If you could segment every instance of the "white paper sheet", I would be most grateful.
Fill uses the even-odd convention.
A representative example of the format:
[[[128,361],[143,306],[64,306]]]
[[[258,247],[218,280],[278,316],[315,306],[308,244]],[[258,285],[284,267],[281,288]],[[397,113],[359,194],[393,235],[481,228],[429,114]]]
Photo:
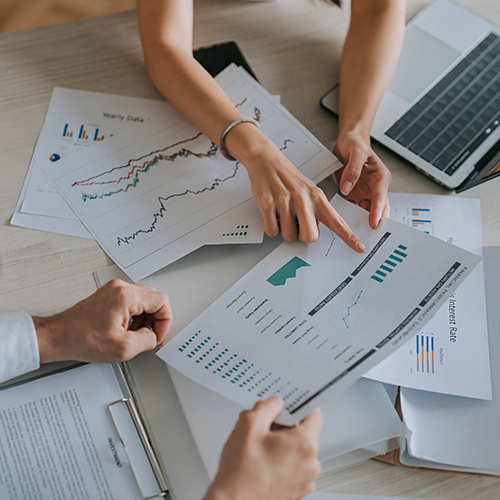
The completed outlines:
[[[346,466],[386,452],[396,447],[393,438],[404,435],[404,429],[381,383],[363,379],[322,405],[324,424],[320,442],[320,459],[324,470]],[[205,309],[259,261],[280,244],[280,239],[266,239],[262,245],[225,246],[217,248],[205,247],[145,279],[140,283],[154,286],[158,290],[169,294],[174,315],[174,322],[171,333],[173,337],[192,321]],[[217,469],[221,450],[235,423],[242,406],[209,390],[169,368],[182,407],[206,470],[213,477]],[[127,279],[122,271],[114,265],[98,271],[98,281],[101,285],[112,279]]]
[[[250,220],[258,214],[246,171],[240,163],[227,161],[217,151],[217,147],[177,115],[177,119],[170,120],[169,127],[135,143],[134,138],[112,137],[65,160],[60,160],[45,168],[45,172],[54,182],[69,204],[109,256],[132,280],[137,281],[174,261],[215,238],[223,220],[223,229]],[[226,78],[223,87],[229,97],[245,115],[253,116],[259,120],[263,131],[303,173],[317,183],[340,166],[340,162],[264,89],[242,69],[229,68],[225,70]]]
[[[404,430],[400,420],[381,384],[376,382],[362,379],[341,393],[331,398],[321,406],[324,422],[320,438],[320,449],[317,458],[322,462],[322,472],[349,464],[340,458],[358,449],[364,449],[380,444],[383,448],[379,451],[363,455],[363,460],[389,451],[388,443],[393,439],[404,435]],[[176,390],[205,466],[211,478],[215,477],[223,447],[244,407],[203,387],[169,367]],[[399,446],[394,442],[394,449]]]
[[[405,464],[427,467],[445,468],[462,467],[466,470],[500,475],[500,334],[500,247],[484,247],[484,259],[491,365],[493,401],[486,401],[401,388],[401,406],[405,424],[409,430],[407,451],[409,455],[405,454],[400,458]]]
[[[39,379],[20,386],[0,391],[0,461],[2,472],[0,484],[0,498],[7,500],[22,498],[36,498],[40,500],[52,500],[56,498],[114,498],[140,500],[142,496],[108,410],[108,405],[123,396],[110,365],[88,365],[65,372]]]
[[[365,376],[379,381],[411,388],[455,395],[491,400],[491,381],[485,297],[483,264],[481,262],[456,293],[449,297],[448,302],[416,337],[368,372]],[[478,255],[482,255],[481,217],[479,200],[447,196],[414,194],[390,193],[392,219],[430,234]]]
[[[34,151],[27,176],[11,222],[13,225],[74,236],[92,238],[92,236],[59,193],[56,187],[43,171],[44,167],[65,159],[87,147],[98,144],[113,137],[143,137],[163,129],[168,123],[179,121],[179,117],[170,104],[161,101],[121,96],[55,87],[53,93],[41,132]],[[231,243],[254,243],[262,241],[263,223],[259,217],[252,220],[240,220],[234,224],[229,224],[214,232],[212,244]]]
[[[12,225],[26,228],[91,239],[93,238],[59,193],[56,187],[43,171],[43,166],[106,139],[102,123],[107,134],[114,137],[128,133],[143,135],[163,128],[170,117],[171,107],[168,103],[161,101],[120,96],[55,87],[38,141],[34,151],[27,175],[11,221]],[[262,218],[258,217],[221,228],[207,244],[244,243],[257,243],[262,241],[263,227]],[[80,128],[85,123],[86,137],[79,138]],[[279,96],[274,96],[279,103]]]
[[[322,225],[320,240],[310,245],[299,242],[283,244],[255,267],[157,354],[178,371],[217,392],[246,406],[251,406],[258,399],[279,393],[285,401],[285,408],[277,422],[285,424],[295,423],[333,394],[345,388],[417,332],[480,261],[480,257],[388,219],[383,219],[376,230],[369,229],[367,212],[336,196],[332,204],[365,243],[369,254],[357,254]],[[389,265],[390,271],[381,271]]]

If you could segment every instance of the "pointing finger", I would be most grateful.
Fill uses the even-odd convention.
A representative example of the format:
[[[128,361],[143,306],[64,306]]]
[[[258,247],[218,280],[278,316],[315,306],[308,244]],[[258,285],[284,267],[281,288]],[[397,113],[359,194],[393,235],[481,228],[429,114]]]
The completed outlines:
[[[324,224],[336,234],[351,248],[359,253],[366,252],[366,248],[358,236],[351,230],[347,224],[331,205],[327,205],[318,216],[318,220]]]

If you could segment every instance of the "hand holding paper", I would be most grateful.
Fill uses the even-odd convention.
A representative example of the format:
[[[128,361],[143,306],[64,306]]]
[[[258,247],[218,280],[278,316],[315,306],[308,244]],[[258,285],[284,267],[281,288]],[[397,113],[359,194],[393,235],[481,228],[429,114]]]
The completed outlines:
[[[368,246],[367,254],[356,254],[322,225],[319,241],[308,245],[302,242],[284,243],[254,268],[160,351],[159,356],[188,377],[248,407],[257,400],[276,394],[285,400],[285,407],[277,421],[286,425],[297,423],[332,393],[342,390],[418,332],[481,259],[477,256],[389,219],[384,219],[376,230],[369,229],[367,212],[338,197],[331,204]]]
[[[275,500],[298,500],[315,490],[314,480],[321,470],[320,464],[316,457],[319,448],[318,441],[323,421],[321,413],[318,409],[301,422],[299,426],[289,429],[271,429],[272,423],[281,410],[284,403],[277,397],[257,402],[253,410],[242,412],[235,427],[222,452],[219,470],[214,481],[208,491],[205,500],[215,500],[219,498],[237,498],[243,500],[259,498],[271,498]]]

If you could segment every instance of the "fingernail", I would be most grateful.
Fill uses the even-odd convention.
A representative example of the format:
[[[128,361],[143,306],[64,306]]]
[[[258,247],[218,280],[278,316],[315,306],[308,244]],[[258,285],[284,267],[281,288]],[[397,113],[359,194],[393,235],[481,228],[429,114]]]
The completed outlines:
[[[364,244],[360,241],[358,241],[357,244],[356,244],[359,250],[364,253],[365,251],[366,253],[367,249]]]
[[[343,194],[349,194],[352,189],[353,185],[350,181],[343,181],[341,189]]]

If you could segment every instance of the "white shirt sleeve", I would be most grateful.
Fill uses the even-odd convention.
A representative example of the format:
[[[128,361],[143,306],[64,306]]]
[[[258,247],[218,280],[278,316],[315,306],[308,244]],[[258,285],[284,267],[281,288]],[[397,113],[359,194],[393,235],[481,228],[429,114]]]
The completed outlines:
[[[38,341],[34,323],[31,316],[23,312],[0,315],[0,383],[28,372],[40,368],[40,363]]]

